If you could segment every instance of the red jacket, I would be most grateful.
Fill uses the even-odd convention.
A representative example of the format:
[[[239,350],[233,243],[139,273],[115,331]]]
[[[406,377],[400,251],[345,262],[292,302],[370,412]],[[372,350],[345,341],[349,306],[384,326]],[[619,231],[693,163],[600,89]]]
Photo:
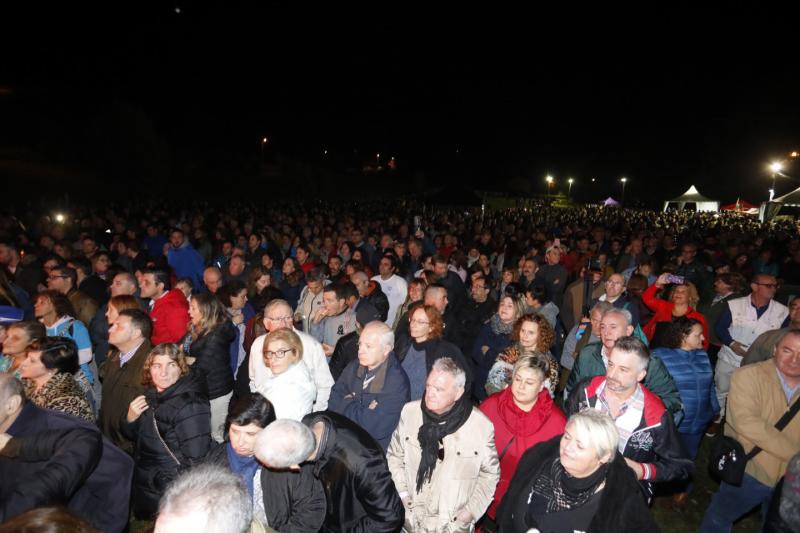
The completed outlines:
[[[646,289],[642,295],[643,302],[655,313],[651,320],[642,328],[648,340],[652,340],[658,322],[670,322],[673,320],[672,313],[674,306],[673,302],[654,297],[658,287],[654,283]],[[703,346],[706,351],[709,347],[709,335],[707,323],[705,318],[701,313],[690,307],[685,317],[698,320],[702,326],[704,339]]]
[[[173,289],[156,301],[150,313],[153,324],[151,342],[153,346],[163,343],[175,343],[185,336],[189,319],[188,309],[189,305],[184,293],[178,289]]]
[[[481,404],[480,409],[493,423],[495,434],[495,445],[499,455],[506,451],[500,463],[501,474],[499,483],[495,492],[494,499],[488,510],[490,518],[495,519],[496,510],[507,490],[517,468],[518,463],[525,451],[537,444],[548,440],[563,433],[566,422],[566,417],[558,406],[554,404],[546,388],[541,391],[534,408],[527,412],[522,411],[513,401],[511,386],[501,392],[491,395]]]

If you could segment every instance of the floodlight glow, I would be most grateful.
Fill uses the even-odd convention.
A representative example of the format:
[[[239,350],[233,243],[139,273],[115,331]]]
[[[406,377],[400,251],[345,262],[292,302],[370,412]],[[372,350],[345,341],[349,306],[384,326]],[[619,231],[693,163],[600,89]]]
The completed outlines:
[[[60,213],[57,213],[55,217],[56,221],[60,223],[63,223],[65,219],[64,215]]]
[[[774,172],[779,172],[783,169],[783,165],[779,162],[774,162],[770,165],[770,169]]]

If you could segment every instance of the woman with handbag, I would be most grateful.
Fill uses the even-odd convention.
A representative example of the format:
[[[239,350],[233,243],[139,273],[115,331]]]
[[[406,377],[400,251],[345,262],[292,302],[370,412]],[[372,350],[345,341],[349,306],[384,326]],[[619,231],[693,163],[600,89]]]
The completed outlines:
[[[495,519],[497,508],[504,496],[522,455],[531,447],[563,433],[567,419],[561,410],[553,401],[545,385],[549,372],[548,362],[540,356],[523,356],[516,361],[513,367],[510,386],[499,392],[490,396],[481,404],[480,409],[494,425],[495,441],[500,463],[500,480],[487,514],[491,521]]]
[[[210,430],[210,407],[204,378],[195,370],[190,370],[184,353],[177,344],[163,343],[152,349],[144,364],[143,385],[147,388],[145,394],[134,399],[130,404],[127,414],[121,424],[121,433],[135,444],[134,456],[135,464],[133,492],[133,511],[137,519],[150,520],[157,513],[159,500],[167,486],[180,472],[202,462],[211,447]]]

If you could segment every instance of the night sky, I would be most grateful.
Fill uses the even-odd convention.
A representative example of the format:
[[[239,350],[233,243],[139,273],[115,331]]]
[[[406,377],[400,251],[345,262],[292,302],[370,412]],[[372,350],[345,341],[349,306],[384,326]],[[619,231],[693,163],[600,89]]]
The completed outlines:
[[[57,8],[36,1],[19,12],[5,12],[0,71],[0,173],[55,184],[64,180],[124,181],[143,176],[144,184],[184,184],[206,191],[219,180],[246,183],[261,171],[260,138],[268,135],[272,152],[295,165],[329,170],[312,179],[334,179],[363,187],[370,180],[351,170],[380,156],[397,158],[398,172],[381,176],[400,190],[456,183],[483,189],[544,191],[544,175],[552,173],[560,187],[568,176],[576,178],[573,194],[581,200],[620,194],[619,176],[628,176],[628,199],[665,199],[695,183],[704,194],[729,201],[740,195],[754,202],[765,200],[771,180],[766,164],[800,147],[800,46],[796,45],[797,14],[776,10],[754,10],[732,3],[719,10],[657,8],[650,11],[581,11],[577,4],[560,13],[494,7],[471,11],[456,3],[433,11],[429,3],[333,5],[251,3],[248,8],[220,3],[125,3],[121,8],[69,6]],[[785,178],[778,182],[778,195],[800,184]],[[785,172],[800,178],[800,163]]]

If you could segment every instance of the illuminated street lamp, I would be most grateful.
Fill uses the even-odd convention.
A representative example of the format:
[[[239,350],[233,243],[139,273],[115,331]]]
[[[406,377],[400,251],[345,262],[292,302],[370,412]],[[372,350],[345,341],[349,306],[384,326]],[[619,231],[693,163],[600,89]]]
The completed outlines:
[[[625,187],[627,182],[627,178],[626,177],[622,177],[620,180],[622,184],[622,196],[621,203],[624,204],[625,200]]]
[[[547,190],[547,196],[549,200],[550,194],[550,189],[554,181],[553,177],[549,175],[546,176]]]
[[[263,137],[260,144],[261,148],[261,157],[263,163],[264,157],[264,153],[265,147],[268,143],[269,145],[269,140],[267,136]]]
[[[574,178],[570,178],[566,181],[568,181],[568,197],[572,196],[571,195],[571,188],[574,182]]]
[[[777,174],[779,174],[783,168],[783,165],[779,162],[774,162],[770,164],[770,168],[772,172],[772,187],[769,192],[770,192],[769,201],[772,201],[774,197],[776,186],[776,180]]]

